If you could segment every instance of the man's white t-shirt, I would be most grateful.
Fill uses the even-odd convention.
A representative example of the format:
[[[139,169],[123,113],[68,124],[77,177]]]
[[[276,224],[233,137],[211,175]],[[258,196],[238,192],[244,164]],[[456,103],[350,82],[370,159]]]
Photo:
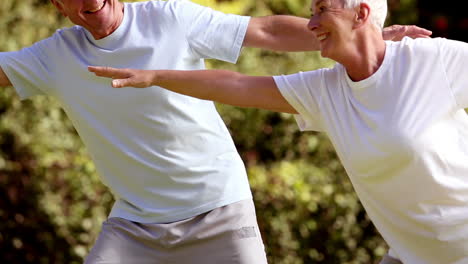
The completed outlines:
[[[78,26],[57,31],[53,36],[20,51],[0,54],[0,65],[21,97],[25,98],[40,94],[51,95],[58,99],[79,133],[95,163],[102,180],[115,195],[116,201],[110,216],[120,217],[139,222],[172,222],[191,217],[224,205],[251,198],[251,194],[244,165],[222,120],[216,110],[213,102],[201,100],[181,95],[156,87],[144,89],[113,89],[109,79],[97,77],[86,69],[88,65],[101,65],[121,68],[190,70],[204,69],[204,58],[211,58],[232,62],[236,61],[240,52],[249,21],[248,17],[224,14],[184,0],[125,3],[123,22],[115,32],[103,39],[95,40],[89,32]]]
[[[444,39],[405,39],[400,42],[386,42],[386,52],[384,60],[377,72],[363,81],[353,82],[342,65],[338,64],[332,69],[323,69],[286,76],[276,76],[275,81],[284,97],[300,114],[296,116],[300,129],[323,131],[328,134],[343,164],[364,207],[375,225],[394,252],[405,264],[468,264],[468,118],[463,108],[468,108],[468,44]]]

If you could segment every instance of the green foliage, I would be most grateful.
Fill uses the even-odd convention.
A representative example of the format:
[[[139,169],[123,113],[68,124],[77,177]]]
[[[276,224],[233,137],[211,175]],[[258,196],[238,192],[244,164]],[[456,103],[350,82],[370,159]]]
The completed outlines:
[[[12,88],[1,88],[0,99],[0,198],[0,258],[2,263],[80,263],[98,234],[101,223],[106,217],[112,198],[105,187],[100,184],[93,165],[75,131],[58,104],[55,100],[43,97],[21,102]],[[69,24],[60,17],[48,0],[1,0],[0,5],[0,27],[4,36],[0,41],[0,51],[17,50],[38,40],[51,35],[57,28]]]
[[[382,256],[386,251],[386,245],[376,233],[368,218],[366,217],[350,184],[337,161],[332,161],[326,166],[316,166],[305,160],[282,161],[271,166],[253,166],[249,168],[250,181],[254,192],[258,218],[267,248],[270,263],[281,264],[326,263],[371,263]],[[328,152],[324,146],[320,146],[318,152],[324,151]]]
[[[218,105],[219,110],[234,137],[237,147],[247,166],[257,208],[257,214],[271,264],[322,263],[373,263],[386,251],[385,244],[376,232],[361,207],[328,139],[323,134],[299,132],[292,115]],[[96,237],[112,203],[112,197],[106,188],[100,183],[94,167],[76,132],[56,101],[50,98],[40,97],[20,103],[13,88],[0,88],[0,239],[0,259],[2,263],[81,263]],[[10,51],[20,49],[52,34],[56,28],[69,25],[56,11],[48,0],[0,0],[0,27],[3,36],[0,40],[0,51]],[[320,58],[319,53],[280,53],[246,48],[237,65],[211,61],[207,64],[211,67],[229,69],[253,75],[266,75],[285,74],[332,66],[333,62]],[[226,12],[247,15],[293,14],[305,17],[309,15],[309,0],[196,0],[201,4]],[[414,0],[398,2],[407,7],[414,6]]]
[[[389,14],[386,21],[386,25],[401,24],[416,24],[418,21],[418,11],[416,13],[417,1],[411,0],[388,0],[388,12]]]

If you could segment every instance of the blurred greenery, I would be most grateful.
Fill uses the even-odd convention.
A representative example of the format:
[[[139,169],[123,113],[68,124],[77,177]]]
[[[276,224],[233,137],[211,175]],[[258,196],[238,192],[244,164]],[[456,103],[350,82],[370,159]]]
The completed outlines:
[[[386,246],[365,214],[328,139],[320,133],[300,133],[292,115],[218,105],[218,109],[228,126],[242,157],[247,165],[258,216],[270,264],[327,263],[375,263],[386,251]],[[0,263],[81,263],[94,241],[113,201],[111,194],[100,182],[92,163],[76,132],[56,101],[51,98],[39,97],[21,103],[12,87],[0,89]],[[18,50],[52,34],[57,28],[71,25],[64,20],[47,0],[0,0],[0,29],[3,36],[0,40],[0,51]],[[321,58],[317,52],[287,54],[256,49],[245,49],[237,65],[213,61],[208,62],[209,67],[229,69],[253,75],[285,74],[332,66],[334,62]],[[275,14],[293,14],[305,17],[309,16],[309,0],[198,0],[197,2],[228,13],[259,16]],[[418,23],[416,0],[390,0],[390,23]]]

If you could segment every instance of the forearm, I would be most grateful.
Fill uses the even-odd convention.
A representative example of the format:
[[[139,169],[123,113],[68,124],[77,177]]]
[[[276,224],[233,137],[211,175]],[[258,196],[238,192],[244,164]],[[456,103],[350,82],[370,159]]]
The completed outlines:
[[[187,71],[165,70],[156,70],[154,71],[149,71],[152,75],[151,80],[151,84],[157,86],[182,94],[202,99],[238,106],[247,106],[242,103],[246,102],[244,90],[249,88],[241,85],[242,79],[247,77],[239,73],[223,70],[209,70]]]
[[[206,100],[214,101],[235,106],[257,108],[290,113],[296,113],[295,109],[287,102],[280,92],[272,76],[248,76],[235,72],[223,70],[204,70],[190,71],[168,70],[149,70],[127,69],[120,69],[109,67],[103,67],[89,66],[88,70],[92,72],[98,76],[112,78],[112,86],[116,88],[131,87],[143,88],[151,86],[158,86],[174,92]]]
[[[289,113],[297,113],[293,107],[284,99],[271,76],[248,76],[235,72],[223,70],[173,71],[175,70],[163,70],[159,71],[152,71],[152,84],[179,93],[201,99],[208,100],[235,106],[256,108]]]
[[[251,19],[244,44],[246,46],[261,48],[279,51],[311,51],[319,49],[319,43],[312,31],[307,28],[308,21],[307,19],[293,16],[279,15],[273,15],[275,16],[259,17],[255,17]]]

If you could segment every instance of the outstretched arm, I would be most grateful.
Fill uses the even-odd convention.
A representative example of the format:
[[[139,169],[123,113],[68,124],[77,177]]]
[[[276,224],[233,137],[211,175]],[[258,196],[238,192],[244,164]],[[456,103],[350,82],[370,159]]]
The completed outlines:
[[[279,91],[272,77],[260,77],[248,76],[235,72],[223,70],[206,70],[188,71],[166,70],[149,70],[119,69],[107,67],[91,67],[87,68],[98,76],[112,78],[112,86],[116,88],[131,86],[141,88],[152,86],[159,86],[171,91],[205,100],[209,100],[231,105],[243,107],[250,107],[290,113],[297,113],[294,109],[284,98]]]
[[[314,34],[307,27],[308,21],[307,19],[293,16],[281,15],[273,15],[275,16],[257,17],[252,17],[247,30],[243,45],[249,47],[253,47],[279,51],[310,51],[319,49],[319,43]]]
[[[12,85],[9,79],[4,72],[0,66],[0,87],[12,86],[10,85]]]
[[[307,28],[308,19],[298,17],[283,15],[273,15],[275,16],[257,17],[252,17],[249,24],[243,45],[249,47],[253,47],[281,51],[306,51],[319,50],[319,43],[313,33]],[[383,39],[398,41],[407,36],[413,38],[426,38],[431,36],[432,32],[425,29],[414,26],[394,25],[383,29]]]

